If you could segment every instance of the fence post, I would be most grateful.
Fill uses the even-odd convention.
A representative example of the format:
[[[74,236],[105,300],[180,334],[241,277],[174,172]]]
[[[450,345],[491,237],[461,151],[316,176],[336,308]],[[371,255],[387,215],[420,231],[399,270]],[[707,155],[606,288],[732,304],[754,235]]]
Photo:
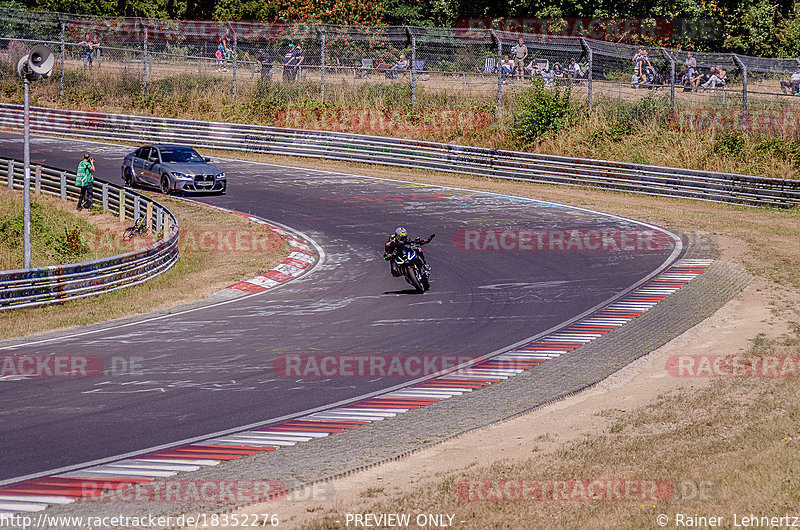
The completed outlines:
[[[587,75],[588,93],[587,97],[588,101],[588,109],[591,110],[592,108],[592,80],[593,60],[593,56],[591,48],[587,43],[585,38],[581,37],[581,43],[583,47],[587,54],[588,60],[588,70]]]
[[[233,64],[232,87],[232,95],[235,100],[237,93],[237,77],[238,55],[238,36],[234,30],[233,55]]]
[[[155,232],[157,233],[161,231],[162,230],[163,222],[163,210],[159,207],[156,212],[156,225]]]
[[[496,61],[497,79],[497,109],[496,113],[498,118],[501,116],[502,94],[502,69],[501,65],[502,55],[502,42],[494,30],[491,30],[491,34],[497,41],[497,57]]]
[[[108,213],[108,208],[109,190],[108,183],[103,183],[102,188],[102,209],[103,213]]]
[[[120,221],[124,222],[125,218],[125,190],[120,188],[119,193],[119,210],[118,212]]]
[[[153,208],[153,203],[151,202],[147,202],[146,207],[146,225],[148,229],[148,230],[152,228]]]
[[[733,59],[742,71],[743,78],[742,95],[742,130],[745,131],[747,130],[748,113],[747,98],[747,68],[736,54],[732,54]]]
[[[143,73],[142,80],[143,84],[142,89],[142,95],[144,95],[146,89],[148,74],[147,65],[148,67],[148,27],[146,26],[144,27],[143,52]]]
[[[60,177],[60,196],[61,200],[66,200],[67,196],[66,182],[67,182],[66,176],[66,172],[61,172]]]
[[[41,173],[42,167],[38,164],[35,169],[35,193],[40,195],[41,191]]]
[[[8,187],[9,189],[13,189],[13,185],[14,165],[14,160],[10,160],[8,161],[7,172],[7,179]]]
[[[326,36],[325,32],[320,29],[317,23],[317,28],[320,33],[321,37],[321,78],[320,93],[321,101],[324,102],[325,98],[325,84],[326,62]]]
[[[133,207],[133,216],[134,220],[140,217],[141,216],[141,212],[140,197],[137,195],[138,196],[134,196]]]
[[[669,52],[666,48],[661,47],[660,49],[670,62],[670,102],[671,110],[675,110],[675,59]]]
[[[411,96],[412,108],[416,108],[416,37],[409,27],[407,25],[405,28],[407,36],[409,37],[411,44],[411,60],[410,69],[411,85],[412,91]]]
[[[65,23],[63,19],[63,15],[58,12],[58,16],[60,24],[60,57],[61,63],[60,80],[60,84],[59,97],[63,99],[64,93],[65,65]]]

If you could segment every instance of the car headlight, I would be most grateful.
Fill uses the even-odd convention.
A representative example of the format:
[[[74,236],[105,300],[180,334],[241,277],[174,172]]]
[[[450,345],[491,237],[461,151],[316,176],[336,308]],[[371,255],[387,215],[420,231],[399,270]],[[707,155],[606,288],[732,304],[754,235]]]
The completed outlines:
[[[192,176],[180,173],[173,173],[173,176],[178,180],[192,180],[193,178]]]
[[[217,175],[217,179],[220,180],[225,180],[226,178],[225,174],[224,172]]]

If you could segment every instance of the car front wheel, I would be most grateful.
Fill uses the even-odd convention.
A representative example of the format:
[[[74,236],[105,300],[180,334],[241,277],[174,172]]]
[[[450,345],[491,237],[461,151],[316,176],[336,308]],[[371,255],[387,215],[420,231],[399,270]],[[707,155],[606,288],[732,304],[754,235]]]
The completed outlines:
[[[165,174],[166,175],[162,175],[161,182],[161,192],[165,194],[165,195],[169,195],[171,192],[169,180],[169,177]]]

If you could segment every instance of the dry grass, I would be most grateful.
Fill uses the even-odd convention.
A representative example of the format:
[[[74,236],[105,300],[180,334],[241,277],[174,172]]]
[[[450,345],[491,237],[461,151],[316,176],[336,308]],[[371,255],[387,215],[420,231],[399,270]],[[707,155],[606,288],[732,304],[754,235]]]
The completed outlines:
[[[415,513],[456,514],[459,528],[520,528],[520,520],[528,528],[655,528],[658,514],[668,514],[671,528],[675,513],[725,516],[727,529],[733,526],[733,515],[795,515],[800,496],[795,474],[800,462],[798,447],[800,384],[795,380],[727,380],[719,380],[700,392],[677,392],[658,397],[651,405],[631,412],[607,411],[613,427],[603,434],[591,435],[569,443],[547,457],[518,461],[501,461],[489,466],[474,466],[446,476],[409,494],[383,495],[381,500],[347,510],[376,513]],[[500,502],[464,500],[463,481],[517,479],[550,481],[597,478],[640,481],[664,481],[665,488],[653,499],[620,501],[542,500]],[[800,341],[796,333],[779,341],[762,341],[751,353],[800,355]],[[328,516],[303,528],[335,528],[334,517]],[[519,443],[536,453],[539,441],[521,438]]]
[[[39,332],[89,324],[169,307],[201,299],[238,281],[252,277],[271,268],[288,254],[288,248],[279,236],[239,215],[223,212],[181,200],[159,196],[155,198],[177,215],[182,236],[180,259],[170,270],[140,285],[95,297],[35,309],[0,312],[0,339],[21,336]]]

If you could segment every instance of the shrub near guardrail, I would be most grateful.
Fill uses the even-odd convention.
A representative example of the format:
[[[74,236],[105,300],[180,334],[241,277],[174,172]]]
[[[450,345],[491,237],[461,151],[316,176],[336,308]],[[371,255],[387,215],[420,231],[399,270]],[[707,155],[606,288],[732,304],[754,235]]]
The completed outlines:
[[[143,282],[169,269],[178,260],[178,224],[174,215],[158,203],[133,191],[96,179],[95,183],[103,210],[117,214],[122,219],[134,219],[139,216],[147,216],[148,227],[153,233],[161,234],[161,238],[146,247],[110,257],[85,262],[16,270],[0,271],[0,311],[15,308],[30,307],[100,294]],[[37,166],[31,180],[32,192],[41,192],[57,195],[64,199],[68,197],[77,198],[78,188],[67,183],[74,181],[74,175],[54,168]],[[23,185],[23,164],[17,160],[0,159],[0,168],[6,168],[6,178],[9,188],[21,189]]]

